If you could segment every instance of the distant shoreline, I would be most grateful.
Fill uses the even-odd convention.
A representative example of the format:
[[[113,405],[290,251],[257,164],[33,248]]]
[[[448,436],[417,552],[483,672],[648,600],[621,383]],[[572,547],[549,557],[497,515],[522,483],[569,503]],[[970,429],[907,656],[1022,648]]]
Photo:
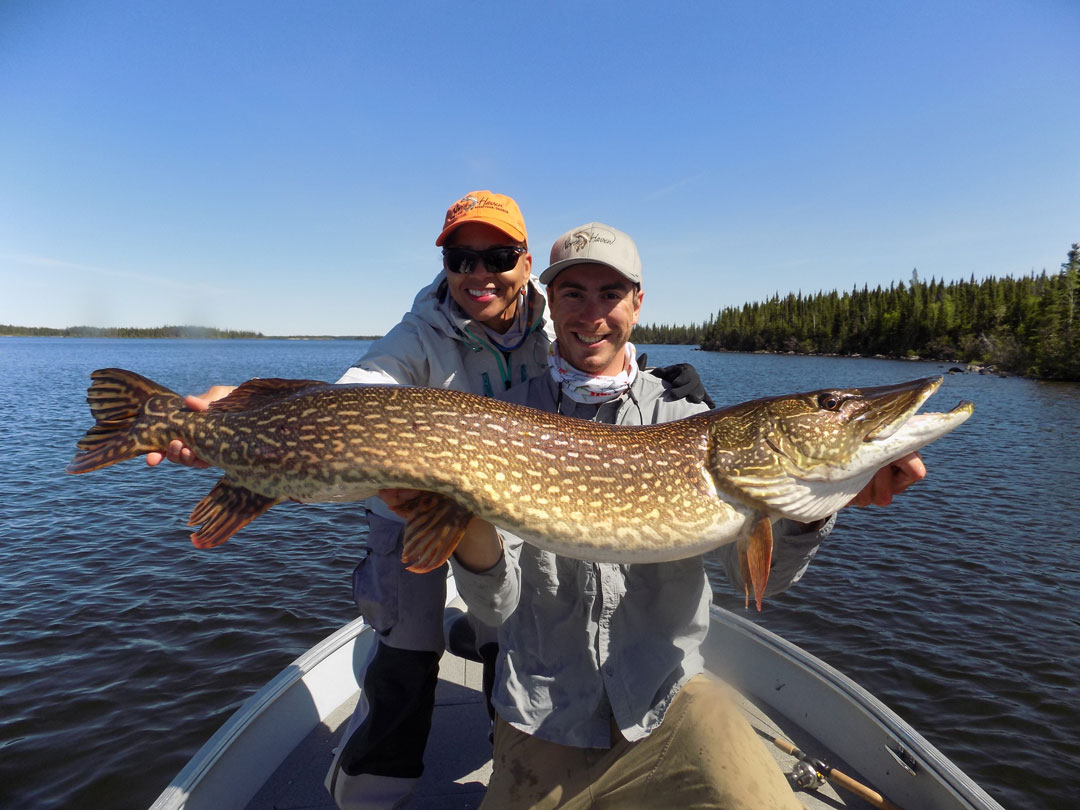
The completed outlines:
[[[151,328],[123,328],[71,327],[60,329],[55,328],[0,325],[0,337],[30,337],[136,339],[209,339],[254,340],[376,340],[383,335],[265,335],[261,333],[235,330],[220,330],[215,328],[183,326],[178,327],[170,326]]]
[[[121,330],[126,334],[90,334],[76,333],[72,330],[33,328],[37,332],[17,334],[0,325],[0,338],[23,338],[27,337],[123,339],[240,340],[341,341],[371,341],[379,339],[381,335],[364,336],[302,335],[222,334],[160,334],[158,330],[142,330],[149,334],[138,334],[139,330]],[[880,354],[839,354],[824,352],[802,352],[760,349],[751,351],[719,348],[705,349],[696,344],[636,341],[635,345],[645,346],[658,345],[682,345],[689,350],[716,353],[777,355],[892,360],[946,364],[950,366],[949,373],[971,373],[990,374],[1003,377],[1016,376],[1038,379],[1029,375],[1010,373],[1000,369],[995,365],[945,358],[921,356],[904,356],[896,357]],[[106,333],[112,330],[99,330]]]

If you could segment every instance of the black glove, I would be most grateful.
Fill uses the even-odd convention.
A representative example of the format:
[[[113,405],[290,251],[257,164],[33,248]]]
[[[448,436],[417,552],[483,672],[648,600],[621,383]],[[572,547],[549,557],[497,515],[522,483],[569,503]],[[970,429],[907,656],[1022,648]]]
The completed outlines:
[[[686,399],[692,403],[699,403],[703,402],[708,405],[710,409],[716,407],[714,402],[708,394],[694,366],[686,362],[665,367],[646,369],[652,374],[669,383],[672,397],[676,399]],[[639,360],[639,367],[645,369],[647,354],[641,354]]]

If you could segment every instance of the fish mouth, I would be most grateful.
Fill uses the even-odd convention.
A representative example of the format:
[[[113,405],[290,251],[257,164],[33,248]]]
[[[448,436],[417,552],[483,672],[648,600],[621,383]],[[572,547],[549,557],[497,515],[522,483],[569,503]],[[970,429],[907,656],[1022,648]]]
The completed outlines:
[[[906,447],[912,452],[959,426],[973,413],[974,405],[971,401],[963,400],[950,411],[918,413],[923,404],[940,388],[943,379],[941,375],[895,386],[889,386],[878,389],[863,389],[863,394],[872,398],[892,396],[896,401],[883,403],[884,419],[864,436],[863,443],[872,443],[881,448],[894,448],[899,451]]]
[[[885,414],[880,424],[867,433],[853,462],[846,466],[848,475],[858,469],[859,473],[855,478],[865,476],[867,471],[882,467],[918,450],[950,432],[967,420],[975,410],[972,401],[963,400],[950,411],[917,413],[920,407],[939,389],[943,378],[939,376],[902,384],[900,392],[893,386],[894,401],[880,403]]]
[[[922,406],[940,387],[944,377],[938,376],[916,380],[903,384],[861,389],[860,394],[862,399],[879,403],[877,408],[868,408],[868,413],[874,414],[880,421],[865,434],[863,442],[883,441],[891,437],[913,418]],[[870,417],[864,414],[855,421],[862,421]]]
[[[957,427],[973,414],[974,408],[973,401],[963,400],[951,410],[946,412],[932,412],[913,414],[887,431],[865,440],[885,445],[895,443],[899,445],[908,444],[915,445],[911,452],[945,434]]]
[[[973,413],[974,405],[969,401],[962,401],[949,412],[917,412],[942,385],[943,377],[936,376],[893,385],[817,393],[841,401],[840,409],[846,406],[845,399],[858,410],[847,422],[852,434],[848,440],[848,454],[832,455],[816,442],[810,447],[800,446],[797,440],[784,444],[770,443],[773,451],[784,458],[788,471],[793,477],[805,480],[847,480],[891,463],[950,432],[965,421]]]

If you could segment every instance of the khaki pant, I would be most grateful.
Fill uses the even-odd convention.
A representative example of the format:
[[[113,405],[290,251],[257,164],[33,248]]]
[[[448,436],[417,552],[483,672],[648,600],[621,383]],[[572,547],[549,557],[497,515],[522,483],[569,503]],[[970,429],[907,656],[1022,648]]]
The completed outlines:
[[[722,810],[804,810],[775,761],[729,697],[726,687],[701,674],[691,679],[674,699],[661,725],[649,737],[630,744],[613,728],[611,749],[584,749],[558,745],[521,732],[499,718],[495,729],[493,773],[481,810],[581,810],[703,808]]]

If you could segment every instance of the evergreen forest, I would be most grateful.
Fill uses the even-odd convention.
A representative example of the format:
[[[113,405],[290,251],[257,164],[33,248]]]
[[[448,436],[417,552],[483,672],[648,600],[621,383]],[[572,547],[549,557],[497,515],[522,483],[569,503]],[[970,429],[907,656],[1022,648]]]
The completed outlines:
[[[848,292],[776,295],[764,302],[725,308],[705,324],[682,327],[648,325],[635,328],[633,340],[639,343],[696,343],[708,351],[753,351],[933,359],[989,366],[999,371],[1042,379],[1080,381],[1080,244],[1074,243],[1058,273],[1024,276],[950,282],[920,279],[916,270],[907,284],[900,282],[886,288],[855,288]]]

